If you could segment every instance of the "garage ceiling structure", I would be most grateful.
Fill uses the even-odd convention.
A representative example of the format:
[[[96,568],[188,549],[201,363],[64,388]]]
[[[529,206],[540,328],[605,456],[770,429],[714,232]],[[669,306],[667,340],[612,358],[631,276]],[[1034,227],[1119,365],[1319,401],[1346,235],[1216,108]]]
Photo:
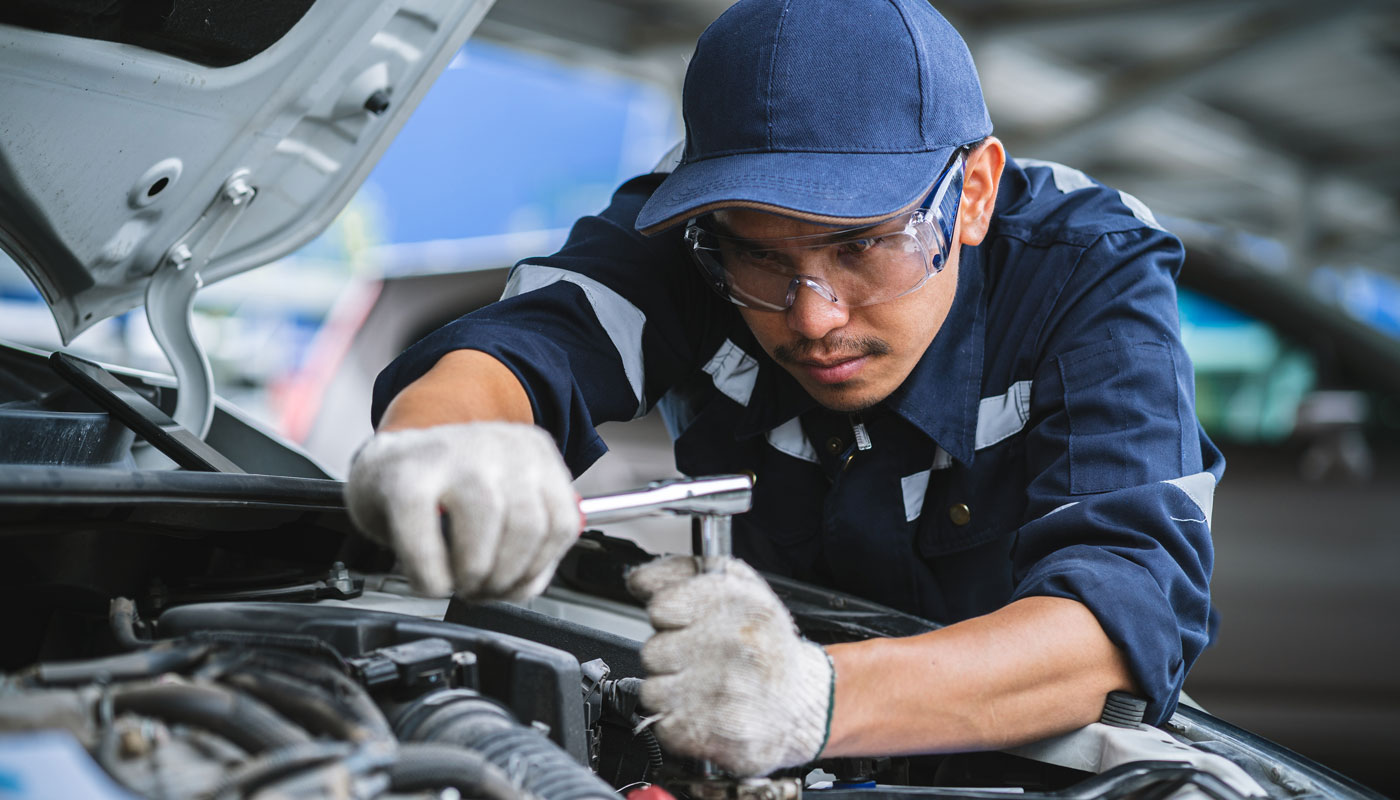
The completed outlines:
[[[943,0],[935,4],[964,34],[977,61],[996,131],[1012,155],[1066,162],[1139,197],[1160,215],[1200,223],[1181,231],[1193,245],[1207,238],[1272,273],[1303,279],[1314,266],[1363,267],[1400,275],[1400,3],[1384,0]],[[730,4],[729,0],[498,0],[478,35],[574,61],[598,62],[653,79],[678,92],[686,61],[701,30]]]

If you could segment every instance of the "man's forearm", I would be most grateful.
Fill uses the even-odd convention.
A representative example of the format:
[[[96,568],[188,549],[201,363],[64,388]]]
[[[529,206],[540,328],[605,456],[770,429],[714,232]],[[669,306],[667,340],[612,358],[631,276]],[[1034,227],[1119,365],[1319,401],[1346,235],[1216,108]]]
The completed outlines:
[[[446,354],[426,373],[403,389],[388,406],[378,428],[379,432],[475,421],[504,421],[532,423],[534,419],[528,396],[516,376],[497,359],[483,352],[471,350],[458,350]]]
[[[943,752],[995,748],[1014,745],[1071,730],[1097,720],[1108,691],[1133,688],[1125,660],[1087,608],[1076,601],[1049,597],[1027,597],[995,612],[916,637],[874,640],[828,647],[837,675],[831,733],[824,756]]]

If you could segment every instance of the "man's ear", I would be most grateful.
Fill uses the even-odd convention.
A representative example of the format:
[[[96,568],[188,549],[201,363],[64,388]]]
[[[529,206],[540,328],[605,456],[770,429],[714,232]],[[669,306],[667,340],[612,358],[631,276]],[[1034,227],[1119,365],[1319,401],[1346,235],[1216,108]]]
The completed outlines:
[[[1001,175],[1005,165],[1006,157],[1002,143],[995,137],[989,137],[968,155],[965,167],[962,200],[959,211],[960,236],[959,243],[974,247],[981,243],[989,228],[994,208]]]

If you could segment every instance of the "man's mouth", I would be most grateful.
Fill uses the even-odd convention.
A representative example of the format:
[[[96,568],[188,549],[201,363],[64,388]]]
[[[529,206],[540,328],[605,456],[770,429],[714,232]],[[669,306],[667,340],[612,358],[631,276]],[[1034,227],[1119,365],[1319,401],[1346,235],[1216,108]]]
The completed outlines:
[[[802,360],[793,363],[819,384],[837,384],[845,382],[855,377],[868,362],[869,357],[864,355],[833,359],[813,360]]]
[[[808,340],[777,347],[774,352],[775,359],[791,367],[821,384],[837,384],[853,379],[870,361],[872,357],[888,354],[892,349],[886,341],[876,337],[859,338],[820,342]]]

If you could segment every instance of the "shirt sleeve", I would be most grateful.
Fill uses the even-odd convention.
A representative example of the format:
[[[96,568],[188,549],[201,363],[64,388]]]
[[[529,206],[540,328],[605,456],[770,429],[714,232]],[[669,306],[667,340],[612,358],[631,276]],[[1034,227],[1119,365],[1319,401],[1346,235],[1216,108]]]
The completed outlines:
[[[376,426],[392,398],[449,352],[465,348],[488,353],[506,365],[521,382],[529,398],[536,423],[553,433],[569,468],[578,475],[607,450],[594,427],[601,422],[632,419],[645,413],[694,361],[699,336],[715,324],[711,295],[688,262],[679,233],[645,237],[633,230],[634,217],[664,175],[648,175],[624,183],[604,212],[578,220],[563,248],[553,256],[527,259],[514,266],[501,301],[463,316],[412,345],[377,377],[370,416]]]
[[[1138,687],[1148,701],[1146,721],[1156,725],[1172,714],[1188,670],[1210,641],[1213,629],[1209,590],[1213,559],[1210,526],[1213,491],[1224,470],[1223,458],[1195,421],[1193,370],[1180,340],[1174,279],[1184,255],[1178,239],[1158,229],[1106,233],[1085,251],[1062,289],[1046,328],[1034,383],[1026,454],[1030,477],[1027,520],[1019,530],[1013,553],[1015,598],[1037,595],[1072,598],[1086,605],[1125,656]]]

